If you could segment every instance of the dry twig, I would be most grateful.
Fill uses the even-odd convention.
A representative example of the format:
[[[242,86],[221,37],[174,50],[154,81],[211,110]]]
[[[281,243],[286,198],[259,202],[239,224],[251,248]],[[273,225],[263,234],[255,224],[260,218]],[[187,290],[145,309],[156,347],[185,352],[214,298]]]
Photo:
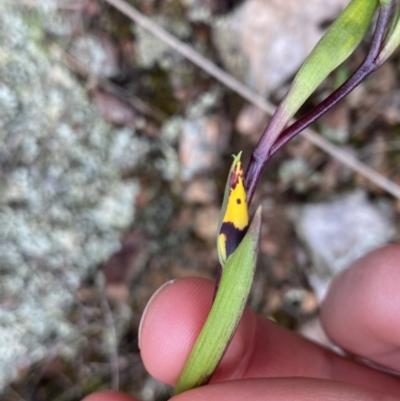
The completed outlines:
[[[102,308],[104,312],[105,321],[109,332],[111,342],[110,347],[110,362],[111,376],[112,390],[119,390],[119,366],[117,345],[118,341],[113,315],[108,301],[104,295],[101,302]]]

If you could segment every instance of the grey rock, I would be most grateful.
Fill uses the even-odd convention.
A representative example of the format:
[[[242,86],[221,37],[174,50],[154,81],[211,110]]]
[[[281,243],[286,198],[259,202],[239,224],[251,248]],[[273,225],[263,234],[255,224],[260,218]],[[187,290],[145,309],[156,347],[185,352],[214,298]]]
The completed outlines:
[[[33,40],[30,29],[17,9],[0,1],[0,249],[0,390],[17,376],[19,370],[54,353],[61,355],[75,354],[80,331],[67,319],[70,308],[77,303],[75,292],[85,277],[96,277],[97,266],[118,249],[120,236],[134,220],[134,202],[140,187],[134,179],[122,181],[120,174],[140,162],[139,156],[127,166],[125,151],[120,145],[121,137],[135,139],[135,132],[113,132],[100,116],[78,83],[56,58],[48,55],[44,47]]]
[[[213,19],[212,10],[214,5],[215,8],[215,3],[211,0],[182,0],[182,4],[186,7],[186,13],[187,17],[190,21],[197,22],[210,23]]]
[[[133,31],[136,40],[135,45],[136,53],[137,57],[136,62],[141,66],[148,69],[157,63],[163,68],[167,70],[171,69],[172,67],[176,68],[176,61],[182,59],[173,52],[171,53],[171,47],[137,24],[133,24]],[[189,22],[178,16],[174,17],[167,17],[163,15],[154,15],[151,19],[156,23],[182,40],[188,39],[191,33],[191,30]]]
[[[248,0],[230,14],[215,22],[213,30],[213,39],[225,66],[229,72],[238,78],[244,80],[259,93],[264,94],[276,89],[296,71],[325,31],[320,26],[328,20],[334,20],[343,8],[348,4],[348,0],[331,0],[327,1],[313,0],[302,2],[295,0],[278,1],[274,0]]]
[[[218,90],[213,90],[199,97],[186,111],[186,118],[182,124],[182,128],[179,145],[179,154],[181,166],[181,170],[180,175],[182,180],[189,180],[200,174],[213,171],[218,165],[221,154],[226,147],[229,139],[230,131],[230,124],[225,118],[213,113],[213,109],[220,99],[220,94]]]
[[[93,75],[97,77],[113,77],[117,75],[119,71],[117,53],[115,47],[107,36],[103,35],[102,36],[86,34],[85,35],[79,36],[74,39],[71,45],[70,51],[71,55],[89,71]]]
[[[305,243],[311,254],[315,276],[310,280],[315,283],[317,291],[322,297],[328,283],[334,276],[347,267],[358,258],[377,248],[386,244],[395,237],[396,231],[392,216],[387,205],[377,205],[368,200],[365,193],[361,191],[357,191],[332,201],[324,203],[308,204],[291,211],[297,233]]]
[[[302,157],[295,157],[285,161],[280,165],[278,173],[281,183],[285,186],[293,186],[293,188],[296,192],[303,193],[310,189],[313,186],[320,183],[322,179],[321,174],[318,172],[313,170],[306,159]]]

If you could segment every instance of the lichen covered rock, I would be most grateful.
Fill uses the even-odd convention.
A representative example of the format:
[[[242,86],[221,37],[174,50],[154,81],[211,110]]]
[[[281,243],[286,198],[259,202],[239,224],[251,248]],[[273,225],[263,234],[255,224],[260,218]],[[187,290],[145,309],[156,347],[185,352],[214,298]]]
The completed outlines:
[[[101,118],[78,83],[55,57],[49,57],[43,47],[33,41],[30,29],[18,11],[0,2],[0,246],[0,392],[6,383],[15,378],[20,368],[29,366],[55,350],[59,353],[75,353],[77,331],[67,318],[70,308],[75,302],[75,292],[84,278],[94,276],[97,266],[118,249],[121,233],[133,222],[135,197],[138,191],[138,184],[133,180],[121,180],[121,167],[115,164],[120,147],[115,141],[119,138]]]

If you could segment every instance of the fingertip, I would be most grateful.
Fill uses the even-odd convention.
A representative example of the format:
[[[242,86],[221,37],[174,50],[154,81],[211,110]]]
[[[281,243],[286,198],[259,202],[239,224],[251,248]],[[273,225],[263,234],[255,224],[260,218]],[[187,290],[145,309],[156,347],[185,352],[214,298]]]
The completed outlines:
[[[150,308],[150,306],[159,294],[167,287],[177,281],[173,279],[166,282],[158,288],[149,300],[143,312],[140,322],[138,330],[138,345],[140,350],[141,348],[141,335],[144,322],[146,318],[147,313]]]
[[[343,401],[364,401],[381,400],[392,401],[397,399],[386,394],[377,392],[363,387],[354,386],[346,383],[320,379],[286,377],[288,378],[261,378],[229,381],[221,383],[204,386],[182,393],[177,396],[172,398],[173,401],[240,401],[244,400],[259,401],[271,400],[278,401],[288,401],[292,400],[301,401],[314,401],[318,400]]]
[[[194,343],[204,323],[211,306],[214,285],[211,281],[200,278],[185,278],[174,282],[160,290],[148,306],[141,325],[141,355],[147,370],[157,379],[171,385],[176,382]]]
[[[111,390],[107,390],[105,391],[97,392],[89,395],[85,397],[82,401],[138,401],[136,398],[124,393],[117,391]]]
[[[333,282],[321,308],[321,321],[329,337],[337,344],[348,351],[365,357],[392,368],[399,368],[398,355],[399,343],[400,323],[397,318],[400,312],[400,293],[397,286],[400,281],[400,245],[390,245],[374,251],[357,261],[351,266],[340,274]]]
[[[141,355],[146,368],[152,376],[161,381],[173,386],[177,381],[186,361],[205,322],[211,307],[214,289],[214,283],[208,280],[200,278],[186,278],[174,282],[160,291],[150,304],[143,319],[141,339]],[[256,319],[254,314],[250,309],[246,309],[237,331],[213,377],[213,381],[236,378],[246,366],[246,356],[251,354],[251,345],[256,329]]]

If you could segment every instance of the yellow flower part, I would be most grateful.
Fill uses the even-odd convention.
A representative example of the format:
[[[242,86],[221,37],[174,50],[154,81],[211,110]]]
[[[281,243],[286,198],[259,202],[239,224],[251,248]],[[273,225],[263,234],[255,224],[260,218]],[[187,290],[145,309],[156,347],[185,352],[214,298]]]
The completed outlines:
[[[235,250],[241,241],[247,230],[249,222],[247,199],[244,183],[244,175],[241,161],[240,160],[241,152],[234,159],[229,175],[225,193],[225,197],[221,213],[223,213],[219,228],[217,244],[220,262],[223,267],[227,259]]]

